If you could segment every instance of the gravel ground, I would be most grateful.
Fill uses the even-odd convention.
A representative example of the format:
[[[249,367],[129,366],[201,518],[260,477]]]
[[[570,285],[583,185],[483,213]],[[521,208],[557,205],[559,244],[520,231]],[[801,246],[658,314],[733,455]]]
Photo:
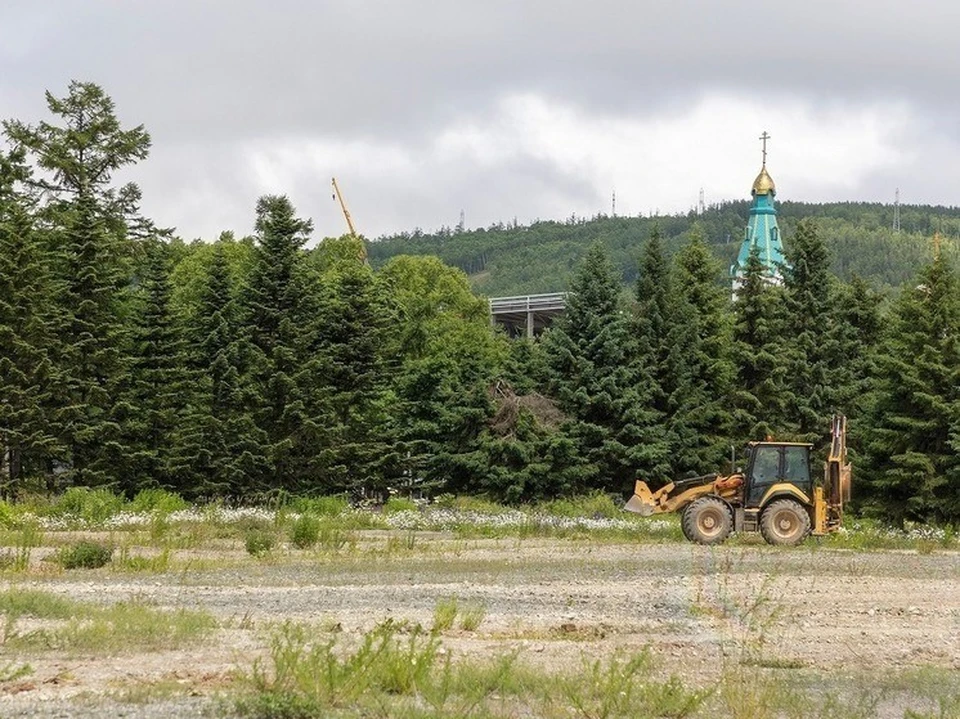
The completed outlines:
[[[30,586],[88,601],[111,602],[139,597],[163,607],[203,608],[215,614],[222,626],[213,640],[187,650],[100,658],[44,653],[22,658],[0,651],[0,664],[29,661],[33,675],[0,685],[0,717],[186,717],[221,711],[218,698],[235,668],[245,668],[264,650],[264,628],[283,619],[341,625],[346,642],[389,617],[430,625],[437,600],[452,597],[484,605],[487,617],[477,631],[451,630],[443,641],[456,655],[490,656],[517,647],[526,661],[550,667],[577,666],[582,657],[652,647],[664,669],[694,683],[710,683],[722,662],[749,651],[797,668],[814,678],[853,676],[858,672],[878,675],[921,667],[960,672],[960,553],[935,553],[827,551],[812,545],[790,550],[747,545],[706,548],[683,544],[631,545],[562,540],[459,540],[434,535],[418,538],[413,551],[372,552],[363,545],[337,556],[288,551],[266,560],[253,560],[237,549],[220,552],[224,567],[211,569],[211,553],[178,552],[177,562],[187,562],[187,569],[158,574],[77,571],[17,579],[17,586]],[[158,697],[148,690],[158,684],[175,688]],[[894,703],[885,709],[887,716],[902,716],[902,708]],[[191,557],[207,569],[189,570]]]

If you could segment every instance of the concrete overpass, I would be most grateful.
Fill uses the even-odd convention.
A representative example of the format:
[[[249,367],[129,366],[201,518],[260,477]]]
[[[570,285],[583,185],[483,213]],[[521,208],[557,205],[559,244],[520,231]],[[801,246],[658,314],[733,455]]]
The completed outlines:
[[[491,324],[504,326],[510,335],[515,337],[524,336],[532,338],[539,334],[552,323],[555,318],[565,312],[567,293],[549,293],[543,294],[490,298],[489,302],[491,319]]]

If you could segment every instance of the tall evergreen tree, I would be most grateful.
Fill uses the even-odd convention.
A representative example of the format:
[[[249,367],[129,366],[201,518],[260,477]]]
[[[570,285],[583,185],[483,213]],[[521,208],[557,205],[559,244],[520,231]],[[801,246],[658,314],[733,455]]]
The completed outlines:
[[[782,353],[785,361],[787,414],[790,432],[797,440],[814,441],[825,435],[831,413],[845,409],[838,406],[836,363],[841,355],[840,344],[841,329],[837,315],[834,291],[834,280],[829,271],[829,253],[815,223],[810,220],[802,220],[797,226],[789,251],[790,266],[785,269],[783,310]]]
[[[707,248],[700,232],[695,231],[689,243],[675,256],[672,277],[672,313],[669,333],[670,403],[671,411],[669,425],[675,474],[682,475],[689,473],[702,474],[719,469],[725,456],[731,428],[730,397],[734,369],[731,358],[731,315],[727,291],[719,281],[720,267]]]
[[[765,268],[759,256],[759,250],[755,247],[748,257],[741,283],[737,290],[734,307],[733,356],[735,371],[733,399],[734,415],[734,438],[760,440],[769,435],[777,435],[785,422],[784,411],[783,368],[779,354],[780,334],[777,325],[777,310],[780,293],[779,289],[765,281]]]
[[[142,126],[127,130],[121,129],[111,99],[96,84],[71,82],[67,96],[59,99],[47,92],[47,105],[62,125],[43,122],[34,127],[13,120],[3,123],[7,136],[18,146],[24,148],[47,175],[34,181],[50,198],[42,215],[51,228],[51,242],[60,255],[54,267],[64,282],[59,296],[63,317],[55,358],[62,381],[61,411],[56,419],[61,439],[68,449],[69,479],[78,484],[112,483],[119,479],[113,458],[123,453],[118,427],[111,414],[119,379],[126,369],[124,357],[125,328],[123,320],[129,282],[130,233],[144,223],[134,219],[139,192],[134,184],[116,190],[111,186],[112,172],[146,157],[151,141]]]
[[[51,460],[60,452],[53,424],[54,369],[49,353],[56,329],[51,315],[55,310],[55,290],[44,250],[37,235],[31,215],[30,199],[17,190],[17,186],[29,177],[20,152],[9,156],[0,155],[0,349],[0,453],[0,467],[4,467],[6,476],[0,479],[0,494],[9,495],[22,488],[25,477],[32,474],[49,476]]]
[[[667,448],[657,413],[652,406],[652,388],[636,360],[637,346],[630,334],[627,318],[619,309],[620,280],[601,245],[595,242],[588,252],[574,279],[565,314],[547,336],[545,350],[554,375],[554,391],[562,409],[577,420],[571,431],[579,441],[583,459],[589,465],[590,487],[628,492],[637,476],[654,479],[664,468]]]
[[[312,230],[310,221],[298,218],[289,199],[283,196],[264,196],[259,199],[256,210],[257,243],[254,263],[244,296],[245,314],[241,333],[249,338],[250,358],[249,371],[256,395],[253,417],[267,439],[262,454],[268,458],[271,471],[255,479],[256,483],[251,489],[266,490],[283,488],[302,466],[303,453],[313,451],[305,444],[303,433],[309,419],[305,414],[304,399],[295,379],[301,368],[298,347],[302,345],[304,329],[307,287],[303,281],[301,250]]]
[[[170,297],[169,264],[165,247],[158,240],[147,244],[147,259],[139,279],[140,303],[132,327],[129,372],[122,382],[122,389],[114,415],[122,430],[123,452],[116,460],[124,469],[120,485],[129,495],[144,487],[154,486],[183,493],[191,489],[183,484],[185,476],[181,469],[183,448],[181,439],[188,408],[192,401],[192,384],[188,381],[185,339],[172,314]]]
[[[255,404],[257,394],[245,372],[250,345],[239,334],[239,317],[228,263],[222,243],[217,242],[201,289],[198,310],[186,327],[188,372],[194,383],[193,401],[180,436],[182,457],[178,463],[179,469],[188,480],[190,488],[184,490],[187,496],[239,496],[252,486],[251,478],[265,476],[270,465],[265,454],[267,435],[255,424],[251,409]]]
[[[664,255],[663,245],[659,227],[655,225],[641,257],[638,276],[635,285],[636,305],[635,318],[631,329],[637,348],[636,358],[651,382],[651,397],[654,408],[664,416],[669,412],[669,343],[668,338],[671,312],[670,301],[669,265]]]
[[[314,294],[301,353],[304,359],[296,378],[311,432],[310,442],[321,449],[305,462],[314,465],[303,480],[309,491],[384,492],[384,478],[398,462],[391,440],[386,349],[395,324],[394,313],[387,303],[383,288],[364,261],[361,240],[347,237],[336,240],[325,240],[315,251],[315,264],[320,270],[309,282],[323,291]]]
[[[960,521],[957,478],[959,463],[951,435],[956,429],[960,373],[960,300],[954,273],[941,255],[922,271],[916,286],[903,289],[891,316],[887,336],[880,355],[877,394],[866,444],[866,462],[864,474],[867,479],[868,507],[894,521],[935,519],[942,522]]]
[[[408,483],[426,491],[480,492],[489,472],[488,456],[481,445],[481,437],[494,411],[488,390],[504,369],[509,349],[505,338],[491,331],[486,303],[471,292],[468,279],[462,271],[446,266],[435,257],[396,257],[383,268],[379,278],[387,289],[390,305],[397,308],[399,322],[385,353],[399,358],[399,365],[392,374],[391,389],[394,394],[393,417],[395,443],[402,459],[398,484]]]

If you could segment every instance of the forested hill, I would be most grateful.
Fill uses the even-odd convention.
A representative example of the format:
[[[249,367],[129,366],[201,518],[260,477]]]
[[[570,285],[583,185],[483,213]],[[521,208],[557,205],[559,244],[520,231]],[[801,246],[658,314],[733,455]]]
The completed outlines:
[[[528,226],[496,224],[488,228],[468,230],[444,228],[434,233],[413,232],[384,237],[369,244],[369,257],[376,268],[397,254],[434,255],[469,274],[474,290],[489,297],[566,290],[576,266],[594,240],[601,240],[627,284],[635,279],[640,249],[655,225],[659,225],[668,253],[676,252],[697,222],[718,258],[728,267],[735,259],[749,213],[750,201],[735,201],[712,206],[700,217],[694,214],[652,217],[619,217],[599,216],[592,219],[573,217],[565,221],[538,221]],[[788,253],[795,223],[806,217],[815,217],[832,253],[832,265],[836,274],[845,279],[857,274],[882,291],[898,287],[917,273],[918,268],[931,257],[931,238],[935,230],[942,232],[944,253],[957,256],[960,233],[960,207],[901,205],[901,233],[892,232],[894,206],[875,203],[822,203],[778,202],[779,221]]]

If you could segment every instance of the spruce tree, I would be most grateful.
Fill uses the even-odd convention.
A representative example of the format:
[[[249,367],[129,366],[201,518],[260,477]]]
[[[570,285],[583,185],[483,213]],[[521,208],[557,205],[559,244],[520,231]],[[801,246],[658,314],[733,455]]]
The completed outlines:
[[[784,411],[784,372],[779,353],[780,335],[777,323],[777,313],[780,290],[765,280],[765,268],[759,256],[759,249],[755,246],[748,257],[734,303],[733,354],[735,369],[733,400],[733,436],[745,440],[761,440],[768,436],[778,435],[785,422]]]
[[[296,374],[296,382],[303,400],[309,428],[314,427],[310,440],[319,450],[304,460],[309,468],[303,480],[306,489],[313,492],[350,491],[358,494],[385,491],[384,476],[398,463],[390,440],[387,359],[385,354],[395,322],[394,314],[388,304],[382,287],[362,258],[357,246],[344,253],[338,250],[360,241],[353,238],[325,240],[315,252],[320,270],[309,282],[322,290],[314,296],[306,327],[307,336],[302,351],[302,370]]]
[[[960,374],[960,300],[954,273],[941,255],[921,272],[916,285],[903,288],[889,320],[889,329],[878,360],[879,370],[876,399],[867,436],[864,475],[867,480],[867,507],[895,522],[932,519],[942,522],[956,522],[959,518],[957,474],[959,465],[955,448]]]
[[[720,267],[705,244],[701,233],[697,229],[687,245],[675,256],[672,277],[672,308],[669,331],[670,409],[669,427],[674,471],[676,475],[701,474],[719,470],[726,455],[731,427],[730,396],[734,370],[731,355],[731,313],[727,291],[720,282]]]
[[[589,466],[590,488],[629,491],[638,475],[647,478],[662,472],[667,449],[657,413],[652,406],[650,385],[643,376],[638,378],[637,347],[630,334],[627,318],[619,309],[620,280],[601,244],[595,243],[589,250],[574,278],[565,313],[547,336],[545,349],[554,377],[553,389],[562,409],[577,420],[572,431],[580,445],[582,457]]]
[[[117,460],[124,469],[120,487],[131,495],[143,487],[158,487],[182,493],[188,492],[192,487],[183,485],[185,477],[181,469],[183,448],[181,440],[188,409],[192,401],[192,384],[188,381],[185,340],[171,312],[171,293],[169,261],[165,247],[156,239],[146,246],[147,258],[139,280],[140,302],[131,333],[129,372],[122,384],[123,388],[114,416],[122,428],[124,452]]]
[[[791,436],[800,441],[815,441],[825,435],[831,413],[845,409],[838,406],[836,363],[839,359],[842,328],[837,315],[834,291],[834,280],[829,270],[829,255],[827,247],[813,221],[803,219],[797,225],[788,256],[790,264],[785,270],[782,324],[782,350],[786,371],[786,412]]]
[[[302,248],[312,230],[310,221],[298,218],[289,199],[283,196],[264,196],[259,199],[256,210],[257,243],[254,263],[244,296],[244,316],[241,334],[249,339],[249,373],[255,395],[253,414],[256,423],[267,439],[261,453],[269,460],[270,471],[255,479],[254,490],[282,489],[299,473],[304,457],[312,449],[304,441],[303,430],[307,427],[317,428],[317,424],[305,415],[304,400],[297,385],[296,376],[301,369],[298,351],[303,339],[307,289],[302,281]]]
[[[0,466],[5,468],[6,476],[0,479],[0,495],[9,496],[24,488],[24,480],[31,475],[50,477],[51,464],[60,451],[52,420],[55,392],[54,367],[49,354],[55,335],[55,290],[46,255],[31,216],[32,200],[16,188],[28,177],[21,152],[8,156],[0,155],[0,349],[0,453]]]
[[[96,84],[71,82],[66,98],[58,98],[47,92],[47,107],[62,124],[41,123],[33,127],[13,120],[3,123],[7,135],[15,145],[24,149],[45,175],[34,180],[48,199],[41,213],[49,229],[50,241],[57,254],[53,267],[64,288],[58,294],[62,323],[54,356],[61,382],[58,401],[62,408],[55,420],[62,443],[67,447],[68,478],[78,484],[109,484],[119,479],[115,458],[123,454],[119,427],[111,415],[120,379],[126,370],[124,347],[126,332],[123,319],[130,281],[130,234],[145,223],[135,219],[139,191],[134,184],[115,189],[111,185],[113,172],[146,157],[151,141],[142,126],[122,130],[111,99]]]
[[[665,257],[659,226],[655,225],[644,248],[635,285],[636,307],[632,332],[637,343],[638,358],[648,370],[653,384],[653,395],[654,407],[663,414],[668,413],[669,378],[668,361],[669,349],[668,334],[671,310],[670,303],[669,265]]]
[[[200,293],[198,310],[186,328],[188,371],[195,385],[193,402],[179,442],[184,452],[178,467],[189,480],[188,496],[240,496],[253,485],[253,479],[265,475],[270,465],[265,455],[266,435],[254,422],[251,407],[255,405],[256,391],[248,381],[245,371],[248,344],[239,334],[239,318],[227,259],[222,244],[217,243]]]

